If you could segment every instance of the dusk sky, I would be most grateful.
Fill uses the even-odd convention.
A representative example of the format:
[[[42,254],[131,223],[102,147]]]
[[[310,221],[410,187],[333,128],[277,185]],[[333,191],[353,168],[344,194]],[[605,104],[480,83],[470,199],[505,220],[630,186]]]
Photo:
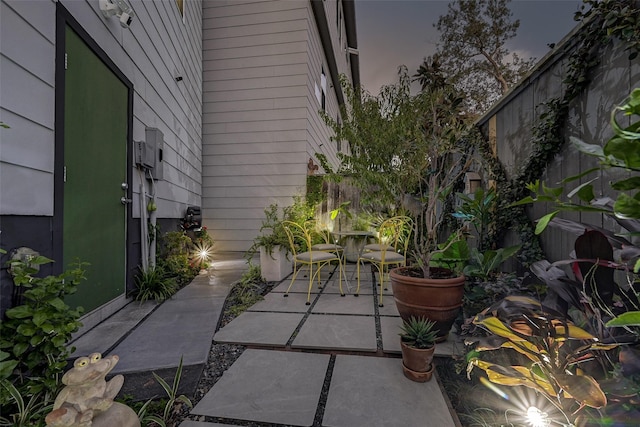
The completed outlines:
[[[413,75],[425,57],[433,53],[440,38],[438,31],[434,26],[440,16],[447,13],[448,0],[355,0],[358,44],[361,82],[365,89],[375,95],[382,85],[396,83],[398,66],[405,64],[408,68]],[[582,2],[578,0],[513,0],[509,6],[513,14],[512,20],[520,19],[520,25],[517,35],[508,46],[509,50],[517,52],[523,58],[536,57],[539,61],[549,50],[548,44],[557,43],[578,24],[572,19]]]

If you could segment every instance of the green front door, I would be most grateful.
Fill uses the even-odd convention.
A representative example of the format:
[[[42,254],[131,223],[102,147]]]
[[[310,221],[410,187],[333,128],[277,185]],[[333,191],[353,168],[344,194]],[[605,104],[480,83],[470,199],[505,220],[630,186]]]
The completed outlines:
[[[127,194],[123,188],[127,181],[128,88],[100,59],[71,28],[66,28],[66,55],[64,125],[64,169],[63,260],[65,267],[77,260],[90,263],[87,269],[87,280],[82,282],[76,294],[68,298],[67,302],[73,306],[82,306],[88,312],[125,293],[126,273],[126,207],[120,199]]]

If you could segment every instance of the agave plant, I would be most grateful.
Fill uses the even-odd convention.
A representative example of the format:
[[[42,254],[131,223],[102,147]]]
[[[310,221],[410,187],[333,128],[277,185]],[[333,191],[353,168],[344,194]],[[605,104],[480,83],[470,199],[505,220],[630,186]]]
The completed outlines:
[[[438,331],[433,329],[436,324],[428,319],[420,317],[420,318],[412,316],[409,320],[402,322],[400,335],[401,339],[406,345],[420,349],[425,349],[430,348],[435,344]]]
[[[601,408],[607,404],[607,397],[596,379],[580,369],[580,364],[598,357],[598,352],[614,349],[620,344],[616,343],[607,344],[602,343],[593,335],[569,321],[561,314],[545,307],[539,301],[526,297],[509,296],[486,309],[475,317],[474,323],[493,334],[477,345],[475,352],[470,353],[467,371],[469,375],[475,366],[486,372],[488,380],[496,384],[508,386],[525,386],[538,392],[566,416],[569,423],[573,423],[572,417],[576,417],[584,407]],[[525,363],[506,366],[479,359],[480,352],[498,349],[511,349],[524,356]]]

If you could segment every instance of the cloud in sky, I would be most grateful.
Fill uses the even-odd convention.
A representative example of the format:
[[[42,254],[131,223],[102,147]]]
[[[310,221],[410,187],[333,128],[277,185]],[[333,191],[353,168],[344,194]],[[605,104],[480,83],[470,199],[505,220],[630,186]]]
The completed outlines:
[[[376,95],[382,85],[397,82],[397,73],[399,65],[406,65],[412,75],[422,62],[423,58],[434,53],[440,36],[434,25],[440,16],[447,13],[449,1],[425,0],[355,0],[358,38],[361,82],[365,89]],[[574,14],[582,3],[578,0],[513,0],[509,6],[513,14],[512,19],[520,19],[520,26],[517,35],[507,46],[510,50],[515,51],[524,58],[535,57],[540,60],[549,50],[548,44],[558,42],[575,27]]]

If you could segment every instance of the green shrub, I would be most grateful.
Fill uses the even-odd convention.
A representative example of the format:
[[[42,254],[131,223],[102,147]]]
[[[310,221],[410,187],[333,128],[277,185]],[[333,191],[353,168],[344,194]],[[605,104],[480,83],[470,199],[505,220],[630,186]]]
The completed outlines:
[[[195,248],[193,242],[185,232],[179,231],[166,232],[162,237],[156,265],[165,272],[166,276],[175,278],[178,288],[180,288],[190,283],[199,271],[199,267],[192,265],[190,257]]]
[[[141,302],[144,302],[151,299],[161,302],[169,298],[175,294],[178,289],[175,278],[167,277],[163,269],[157,266],[155,267],[150,267],[146,272],[140,268],[138,275],[135,278],[136,289],[135,294],[135,299]]]
[[[78,285],[84,278],[84,263],[77,263],[69,270],[57,276],[37,277],[38,267],[53,261],[43,256],[37,256],[26,262],[14,260],[8,262],[15,286],[23,287],[24,304],[6,310],[6,317],[0,324],[0,345],[2,364],[2,380],[6,379],[13,384],[22,396],[33,396],[41,393],[54,395],[59,386],[59,378],[65,369],[71,349],[67,349],[66,345],[81,325],[78,319],[83,311],[81,307],[72,310],[64,301],[65,296],[75,293]],[[0,398],[3,414],[14,413],[8,406],[12,400],[4,386]]]

